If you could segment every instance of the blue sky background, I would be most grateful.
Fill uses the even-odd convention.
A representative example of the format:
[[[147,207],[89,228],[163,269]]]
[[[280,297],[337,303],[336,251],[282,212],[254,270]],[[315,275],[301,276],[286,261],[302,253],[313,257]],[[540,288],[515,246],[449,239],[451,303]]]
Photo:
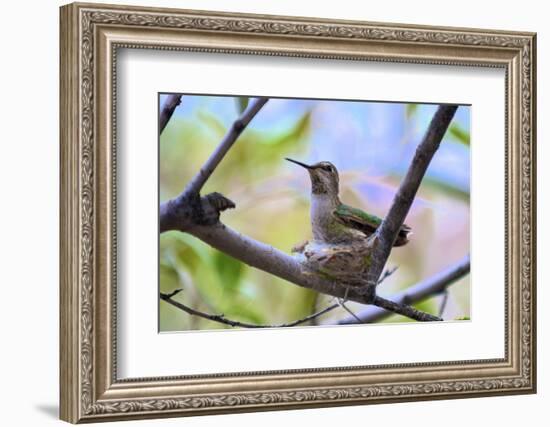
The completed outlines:
[[[266,133],[274,133],[291,127],[294,122],[307,111],[314,111],[312,130],[308,153],[301,160],[308,162],[330,160],[341,170],[364,170],[372,176],[391,173],[401,176],[405,173],[413,154],[438,106],[427,104],[417,104],[413,119],[407,115],[407,104],[399,103],[348,101],[327,101],[274,98],[270,100],[260,113],[249,125],[249,130]],[[428,169],[427,176],[444,182],[468,194],[470,187],[470,149],[451,135],[447,135]],[[182,104],[175,110],[175,116],[185,119],[191,119],[200,111],[207,111],[218,119],[224,126],[229,127],[238,114],[234,97],[200,96],[184,96]],[[470,106],[460,106],[453,122],[469,133],[470,125]],[[160,95],[160,105],[162,105],[167,95]]]

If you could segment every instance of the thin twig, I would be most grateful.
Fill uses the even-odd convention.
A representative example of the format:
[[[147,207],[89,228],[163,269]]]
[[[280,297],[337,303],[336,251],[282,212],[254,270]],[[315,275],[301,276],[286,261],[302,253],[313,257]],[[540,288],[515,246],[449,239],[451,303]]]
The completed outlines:
[[[194,309],[172,299],[172,297],[181,291],[181,289],[176,290],[170,293],[171,294],[160,293],[160,298],[164,301],[181,310],[191,315],[197,316],[208,320],[234,327],[251,328],[283,328],[296,326],[309,321],[323,315],[328,312],[340,306],[337,302],[317,312],[300,319],[287,323],[269,325],[263,324],[253,324],[232,320],[222,315],[210,314]]]
[[[270,246],[239,233],[219,222],[219,210],[215,203],[210,203],[207,196],[199,198],[201,188],[242,131],[266,102],[266,98],[260,98],[251,103],[244,113],[235,123],[201,170],[177,198],[160,205],[160,231],[177,230],[188,232],[213,247],[249,265],[303,287],[340,298],[344,295],[347,286],[325,277],[294,258]],[[453,105],[439,108],[424,139],[418,148],[407,175],[402,183],[387,217],[383,222],[377,233],[382,244],[377,245],[366,282],[377,284],[392,245],[395,236],[409,209],[427,167],[457,107]],[[362,287],[350,291],[347,299],[364,304],[372,304],[375,292],[365,293]],[[379,249],[388,245],[388,249]]]
[[[161,134],[169,121],[178,105],[180,105],[182,94],[174,94],[168,96],[163,106],[159,116],[159,134]]]
[[[168,294],[160,293],[161,294],[161,298],[163,297],[167,299],[171,299],[171,298],[179,293],[184,290],[181,288],[179,289],[177,289]]]
[[[441,299],[438,315],[441,318],[444,312],[448,301],[449,295],[449,293],[447,289],[445,289],[442,293],[442,301]]]
[[[379,279],[377,284],[379,285],[389,277],[395,273],[397,271],[398,267],[399,266],[395,266],[395,267],[385,270],[381,277]]]
[[[444,136],[453,118],[458,106],[454,105],[440,105],[437,110],[421,142],[417,148],[415,154],[406,174],[394,198],[388,213],[377,230],[376,235],[379,241],[372,256],[372,263],[367,276],[367,283],[373,284],[377,283],[402,225],[408,213],[428,167]]]
[[[192,179],[181,194],[174,198],[165,202],[161,203],[159,210],[159,227],[161,233],[172,230],[187,231],[186,226],[199,224],[204,225],[213,225],[204,221],[206,210],[204,209],[205,205],[210,208],[213,207],[207,201],[200,199],[199,194],[202,188],[228,151],[233,145],[238,138],[254,117],[267,102],[269,98],[257,98],[252,101],[241,115],[232,125],[220,143],[198,172]],[[218,222],[220,208],[214,214],[215,223]],[[218,198],[223,197],[218,193]],[[196,220],[202,220],[200,223]],[[208,210],[212,213],[212,209]]]
[[[210,176],[231,147],[250,122],[261,109],[268,101],[268,98],[257,98],[250,102],[245,110],[242,114],[233,124],[216,149],[207,160],[199,171],[188,184],[183,194],[190,195],[198,194]]]
[[[316,313],[318,310],[319,303],[321,299],[322,296],[323,295],[317,292],[314,292],[314,297],[311,306],[311,310],[312,314]],[[315,326],[318,325],[318,319],[317,317],[311,320],[311,325]]]
[[[438,294],[463,277],[467,275],[470,271],[470,258],[468,254],[461,260],[455,264],[429,278],[410,287],[404,291],[397,294],[388,299],[399,304],[405,304],[410,305],[424,300]],[[370,306],[355,314],[360,318],[363,323],[372,323],[383,319],[394,313],[378,306]],[[340,320],[338,324],[352,324],[357,322],[353,317],[349,316]]]
[[[351,316],[359,323],[363,323],[361,321],[350,308],[347,307],[344,300],[342,300],[338,299],[338,302],[341,307]]]

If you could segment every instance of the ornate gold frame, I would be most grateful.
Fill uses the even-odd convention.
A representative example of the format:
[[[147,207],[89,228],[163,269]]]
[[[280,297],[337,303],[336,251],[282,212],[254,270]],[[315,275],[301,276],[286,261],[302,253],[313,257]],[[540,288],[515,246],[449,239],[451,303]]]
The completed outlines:
[[[535,304],[536,233],[535,108],[535,33],[525,33],[343,21],[90,4],[73,4],[61,7],[61,122],[61,216],[60,345],[61,419],[74,422],[173,416],[419,400],[536,392]],[[115,162],[113,152],[115,121],[114,101],[116,47],[146,48],[325,58],[500,67],[506,70],[506,190],[506,344],[504,359],[372,367],[215,375],[190,377],[116,380],[115,302],[116,236],[114,232]]]

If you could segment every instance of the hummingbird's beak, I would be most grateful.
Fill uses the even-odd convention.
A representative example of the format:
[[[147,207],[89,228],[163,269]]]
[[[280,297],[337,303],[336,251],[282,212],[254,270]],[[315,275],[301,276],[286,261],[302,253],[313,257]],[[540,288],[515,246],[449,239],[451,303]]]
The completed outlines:
[[[303,167],[309,170],[313,169],[312,166],[308,165],[303,163],[289,158],[286,158],[284,159],[290,162],[294,163]]]

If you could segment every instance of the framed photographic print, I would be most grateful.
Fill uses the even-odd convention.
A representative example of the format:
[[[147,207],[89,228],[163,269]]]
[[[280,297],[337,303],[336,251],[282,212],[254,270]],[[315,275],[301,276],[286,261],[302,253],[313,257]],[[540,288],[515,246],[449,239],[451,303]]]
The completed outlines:
[[[536,265],[535,34],[527,33],[104,5],[73,4],[61,7],[61,418],[72,423],[111,420],[527,393],[536,391],[535,290]]]

